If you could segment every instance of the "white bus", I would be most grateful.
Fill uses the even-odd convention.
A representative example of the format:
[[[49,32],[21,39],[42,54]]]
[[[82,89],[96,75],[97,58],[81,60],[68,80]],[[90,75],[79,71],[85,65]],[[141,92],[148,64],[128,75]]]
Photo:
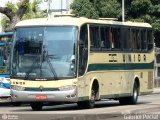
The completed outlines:
[[[113,99],[118,100],[122,104],[136,104],[139,95],[151,93],[153,89],[154,50],[153,47],[153,34],[151,25],[147,23],[121,22],[110,20],[95,20],[82,17],[78,17],[60,16],[62,17],[36,19],[21,21],[16,25],[15,30],[13,46],[11,52],[11,97],[13,102],[30,102],[33,110],[41,110],[45,102],[49,102],[72,103],[76,102],[80,107],[93,108],[95,104],[95,101],[103,99]]]

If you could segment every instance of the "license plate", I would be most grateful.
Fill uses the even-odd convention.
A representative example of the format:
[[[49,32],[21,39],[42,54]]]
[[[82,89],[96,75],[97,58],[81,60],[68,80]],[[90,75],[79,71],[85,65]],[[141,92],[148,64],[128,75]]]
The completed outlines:
[[[34,98],[38,101],[42,101],[47,100],[47,95],[36,95],[36,98]]]

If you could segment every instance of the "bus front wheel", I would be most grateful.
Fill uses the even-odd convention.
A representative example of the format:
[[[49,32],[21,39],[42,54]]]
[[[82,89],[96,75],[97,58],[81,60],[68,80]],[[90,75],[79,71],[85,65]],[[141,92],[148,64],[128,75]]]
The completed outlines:
[[[21,104],[21,102],[11,102],[13,106],[20,106]]]
[[[90,100],[78,102],[78,104],[77,102],[78,106],[85,108],[90,109],[94,108],[95,104],[95,94],[96,94],[94,89],[93,88],[91,92],[91,96]]]
[[[38,111],[42,110],[43,104],[43,102],[32,102],[31,105],[32,110],[37,111]]]

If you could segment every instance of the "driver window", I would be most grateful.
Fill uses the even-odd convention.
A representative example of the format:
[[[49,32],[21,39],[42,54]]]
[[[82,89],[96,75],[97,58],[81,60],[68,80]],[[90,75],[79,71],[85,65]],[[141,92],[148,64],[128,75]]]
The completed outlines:
[[[85,72],[88,60],[88,33],[87,24],[86,24],[82,26],[80,32],[80,37],[79,52],[79,76],[82,76],[84,73]]]

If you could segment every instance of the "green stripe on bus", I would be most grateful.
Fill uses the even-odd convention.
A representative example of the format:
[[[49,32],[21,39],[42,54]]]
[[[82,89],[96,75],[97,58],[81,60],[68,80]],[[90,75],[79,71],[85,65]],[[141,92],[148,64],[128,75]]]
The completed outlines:
[[[59,91],[59,89],[57,88],[43,88],[42,90],[39,88],[26,87],[25,90],[26,91]]]
[[[93,71],[109,70],[131,70],[146,69],[154,69],[154,61],[150,63],[123,63],[117,64],[119,63],[115,64],[112,63],[108,64],[109,63],[105,64],[99,64],[101,63],[93,64],[89,64],[88,68],[88,72]]]

